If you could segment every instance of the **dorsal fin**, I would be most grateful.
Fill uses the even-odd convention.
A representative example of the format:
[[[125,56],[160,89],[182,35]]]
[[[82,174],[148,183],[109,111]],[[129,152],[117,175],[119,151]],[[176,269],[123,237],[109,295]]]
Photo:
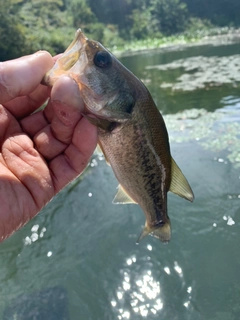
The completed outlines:
[[[194,195],[192,190],[187,180],[183,174],[181,170],[176,163],[172,157],[171,170],[171,182],[169,190],[174,193],[192,202],[194,199]]]
[[[136,204],[136,203],[125,191],[121,185],[119,185],[118,188],[117,194],[115,196],[113,200],[113,204],[128,204],[132,203]]]

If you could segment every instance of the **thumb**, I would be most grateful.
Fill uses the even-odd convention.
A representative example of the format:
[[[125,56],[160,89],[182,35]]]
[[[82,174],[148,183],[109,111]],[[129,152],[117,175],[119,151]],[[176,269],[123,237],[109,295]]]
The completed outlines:
[[[52,89],[51,98],[49,104],[44,112],[51,113],[51,128],[54,135],[56,139],[67,144],[71,141],[74,129],[76,125],[82,116],[81,114],[84,110],[84,104],[82,99],[80,93],[77,83],[72,79],[68,77],[64,76],[59,79],[54,85]]]
[[[23,96],[33,92],[40,83],[44,75],[53,65],[54,61],[50,54],[46,51],[40,51],[30,55],[26,56],[16,59],[0,63],[0,103],[4,103],[9,101],[19,96]]]

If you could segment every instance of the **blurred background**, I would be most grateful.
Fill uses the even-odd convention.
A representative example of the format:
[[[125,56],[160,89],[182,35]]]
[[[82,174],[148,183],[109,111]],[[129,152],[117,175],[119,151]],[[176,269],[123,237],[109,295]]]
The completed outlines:
[[[240,26],[239,14],[240,10],[240,2],[236,0],[211,0],[7,0],[0,0],[0,60],[5,60],[17,57],[24,54],[28,54],[34,51],[44,49],[49,51],[53,54],[63,52],[73,37],[76,30],[80,27],[89,37],[101,42],[113,51],[123,51],[137,49],[157,47],[163,44],[173,42],[191,42],[209,35],[225,34]]]
[[[172,239],[166,246],[153,237],[146,237],[137,247],[135,243],[145,222],[144,214],[137,205],[113,205],[112,201],[118,184],[110,167],[106,165],[102,155],[94,155],[85,173],[60,193],[31,221],[17,233],[0,245],[0,320],[100,320],[125,319],[140,320],[144,319],[179,320],[235,320],[240,318],[240,257],[239,252],[240,230],[240,35],[238,30],[240,1],[209,0],[140,0],[97,0],[7,1],[0,0],[1,8],[0,17],[0,59],[5,60],[41,49],[49,50],[53,54],[62,52],[72,40],[77,27],[82,27],[88,36],[101,41],[118,55],[121,62],[141,79],[149,89],[166,122],[169,134],[172,154],[186,176],[195,193],[195,200],[192,204],[170,193],[168,197],[168,210],[172,225]]]

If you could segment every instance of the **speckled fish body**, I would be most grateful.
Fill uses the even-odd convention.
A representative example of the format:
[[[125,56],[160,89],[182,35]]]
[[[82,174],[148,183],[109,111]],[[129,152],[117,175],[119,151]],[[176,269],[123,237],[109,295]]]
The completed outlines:
[[[56,63],[52,70],[48,72],[43,81],[46,85],[52,85],[62,74],[66,74],[73,78],[78,83],[81,94],[85,104],[85,116],[99,128],[99,144],[108,162],[111,166],[120,185],[113,203],[138,203],[145,213],[146,223],[139,240],[149,233],[164,242],[169,241],[171,236],[170,222],[167,212],[167,194],[169,190],[191,201],[194,197],[188,182],[171,156],[168,135],[164,121],[145,85],[127,69],[105,48],[100,43],[87,39],[79,29],[75,39],[63,55]],[[94,114],[95,118],[89,117],[88,114]]]

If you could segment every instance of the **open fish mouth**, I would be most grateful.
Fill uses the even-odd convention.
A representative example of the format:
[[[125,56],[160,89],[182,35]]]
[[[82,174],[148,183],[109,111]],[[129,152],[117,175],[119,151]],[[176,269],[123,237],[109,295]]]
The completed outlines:
[[[87,59],[84,48],[86,43],[88,39],[83,33],[80,28],[76,32],[75,37],[73,41],[62,55],[56,62],[51,70],[47,72],[42,81],[42,84],[49,86],[52,86],[61,75],[66,74],[70,75],[72,74],[76,74],[80,75],[82,72],[87,62]]]

